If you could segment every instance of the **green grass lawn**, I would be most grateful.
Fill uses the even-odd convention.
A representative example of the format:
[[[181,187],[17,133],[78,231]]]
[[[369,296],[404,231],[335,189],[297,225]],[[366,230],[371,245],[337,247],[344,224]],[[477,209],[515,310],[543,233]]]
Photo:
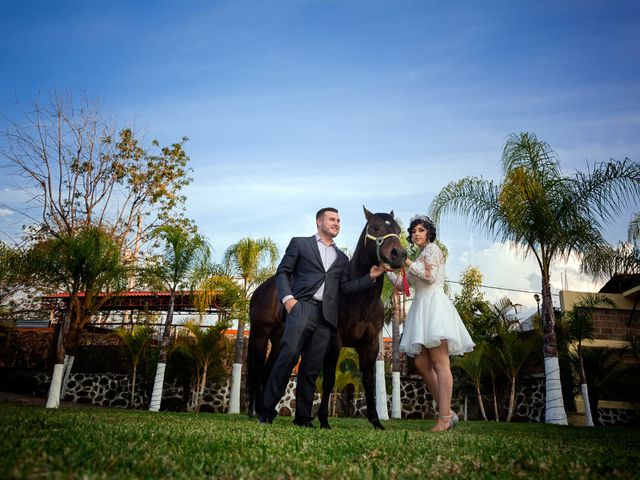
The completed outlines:
[[[43,408],[0,404],[0,478],[267,478],[510,478],[514,477],[545,478],[640,478],[640,429],[616,427],[596,428],[561,427],[536,424],[512,424],[462,421],[453,433],[429,433],[433,422],[413,420],[386,421],[386,432],[374,431],[364,419],[333,419],[331,431],[301,429],[292,425],[290,418],[278,418],[272,426],[261,425],[243,415],[164,413],[95,408],[48,410]]]

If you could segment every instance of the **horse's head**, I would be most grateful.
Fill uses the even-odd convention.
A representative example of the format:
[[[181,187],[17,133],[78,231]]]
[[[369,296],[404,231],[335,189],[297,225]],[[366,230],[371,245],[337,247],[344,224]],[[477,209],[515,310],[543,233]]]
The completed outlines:
[[[401,268],[407,255],[406,251],[401,244],[399,235],[402,230],[396,221],[392,210],[389,214],[383,213],[372,213],[363,206],[365,217],[367,221],[363,234],[364,240],[364,247],[372,264],[384,262],[394,269]]]

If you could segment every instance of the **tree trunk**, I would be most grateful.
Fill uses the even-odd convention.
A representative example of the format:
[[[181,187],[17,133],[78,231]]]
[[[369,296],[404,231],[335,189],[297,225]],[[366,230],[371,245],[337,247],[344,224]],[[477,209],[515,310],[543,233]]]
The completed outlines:
[[[493,401],[495,420],[497,422],[499,422],[499,415],[498,408],[496,391],[495,386],[495,380],[492,376],[492,385]]]
[[[485,410],[480,389],[477,385],[476,387],[477,395],[478,397],[480,410],[483,418],[486,421],[488,421]]]
[[[594,425],[589,398],[588,389],[584,367],[583,359],[582,354],[581,342],[578,342],[577,352],[579,361],[581,386],[580,386],[584,404],[585,416],[585,426],[593,427]]]
[[[394,290],[392,297],[393,306],[392,327],[392,411],[391,418],[398,419],[402,418],[401,397],[400,366],[399,338],[400,308],[401,296]]]
[[[155,412],[159,411],[161,404],[164,381],[164,377],[170,342],[170,336],[172,324],[175,299],[175,290],[171,288],[170,297],[170,301],[165,324],[165,328],[162,339],[160,349],[159,359],[157,367],[149,410]]]
[[[207,372],[208,368],[206,364],[203,369],[202,376],[199,387],[198,392],[197,401],[195,410],[196,412],[200,412],[201,406],[203,402],[204,392],[206,384],[207,378]]]
[[[76,295],[73,291],[70,297],[62,324],[59,328],[56,349],[56,365],[55,363],[47,401],[46,408],[58,408],[60,403],[62,383],[63,384],[65,348],[64,343],[70,328],[72,313],[72,308]]]
[[[336,413],[337,401],[338,392],[336,387],[334,387],[332,394],[331,403],[332,401],[332,412],[331,416],[334,417],[336,417]]]
[[[61,400],[65,398],[67,387],[75,358],[75,355],[64,355],[64,364],[63,377],[61,389],[61,395],[60,393]]]
[[[556,335],[555,332],[555,319],[553,309],[550,287],[548,268],[543,271],[542,288],[543,293],[542,318],[544,338],[544,345],[543,347],[544,355],[546,391],[545,419],[546,423],[562,425],[567,425],[567,419],[564,406],[560,374]]]
[[[137,363],[133,363],[133,370],[131,386],[131,393],[130,408],[135,408],[135,389],[136,385],[137,367]]]
[[[387,402],[387,398],[385,378],[385,369],[383,341],[383,334],[381,329],[378,337],[379,343],[379,349],[375,367],[376,389],[376,410],[378,414],[378,418],[381,420],[388,420],[389,416]]]
[[[240,397],[242,377],[243,356],[244,350],[244,321],[238,318],[238,327],[234,350],[234,357],[233,370],[228,413],[232,414],[236,414],[240,413]]]
[[[510,422],[513,412],[515,404],[516,377],[514,375],[511,380],[511,389],[509,401],[509,406],[506,421],[508,423]]]

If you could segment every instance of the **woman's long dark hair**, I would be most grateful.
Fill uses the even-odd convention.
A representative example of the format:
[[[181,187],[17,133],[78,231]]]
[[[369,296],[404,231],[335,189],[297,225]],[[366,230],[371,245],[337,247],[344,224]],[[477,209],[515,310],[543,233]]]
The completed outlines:
[[[436,228],[433,222],[428,217],[424,216],[417,216],[412,218],[410,224],[408,228],[408,235],[409,233],[408,241],[413,245],[412,234],[413,231],[417,225],[421,225],[427,230],[428,234],[428,239],[429,243],[433,243],[436,238]]]

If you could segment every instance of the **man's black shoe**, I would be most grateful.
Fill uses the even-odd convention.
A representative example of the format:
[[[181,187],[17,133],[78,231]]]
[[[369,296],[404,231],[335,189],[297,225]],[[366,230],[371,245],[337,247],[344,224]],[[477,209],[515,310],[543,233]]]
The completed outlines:
[[[273,419],[269,416],[264,414],[261,414],[259,418],[259,423],[264,424],[271,424],[273,423]]]
[[[312,429],[316,428],[311,421],[303,421],[295,419],[294,419],[292,423],[297,426],[304,428],[308,428]]]

